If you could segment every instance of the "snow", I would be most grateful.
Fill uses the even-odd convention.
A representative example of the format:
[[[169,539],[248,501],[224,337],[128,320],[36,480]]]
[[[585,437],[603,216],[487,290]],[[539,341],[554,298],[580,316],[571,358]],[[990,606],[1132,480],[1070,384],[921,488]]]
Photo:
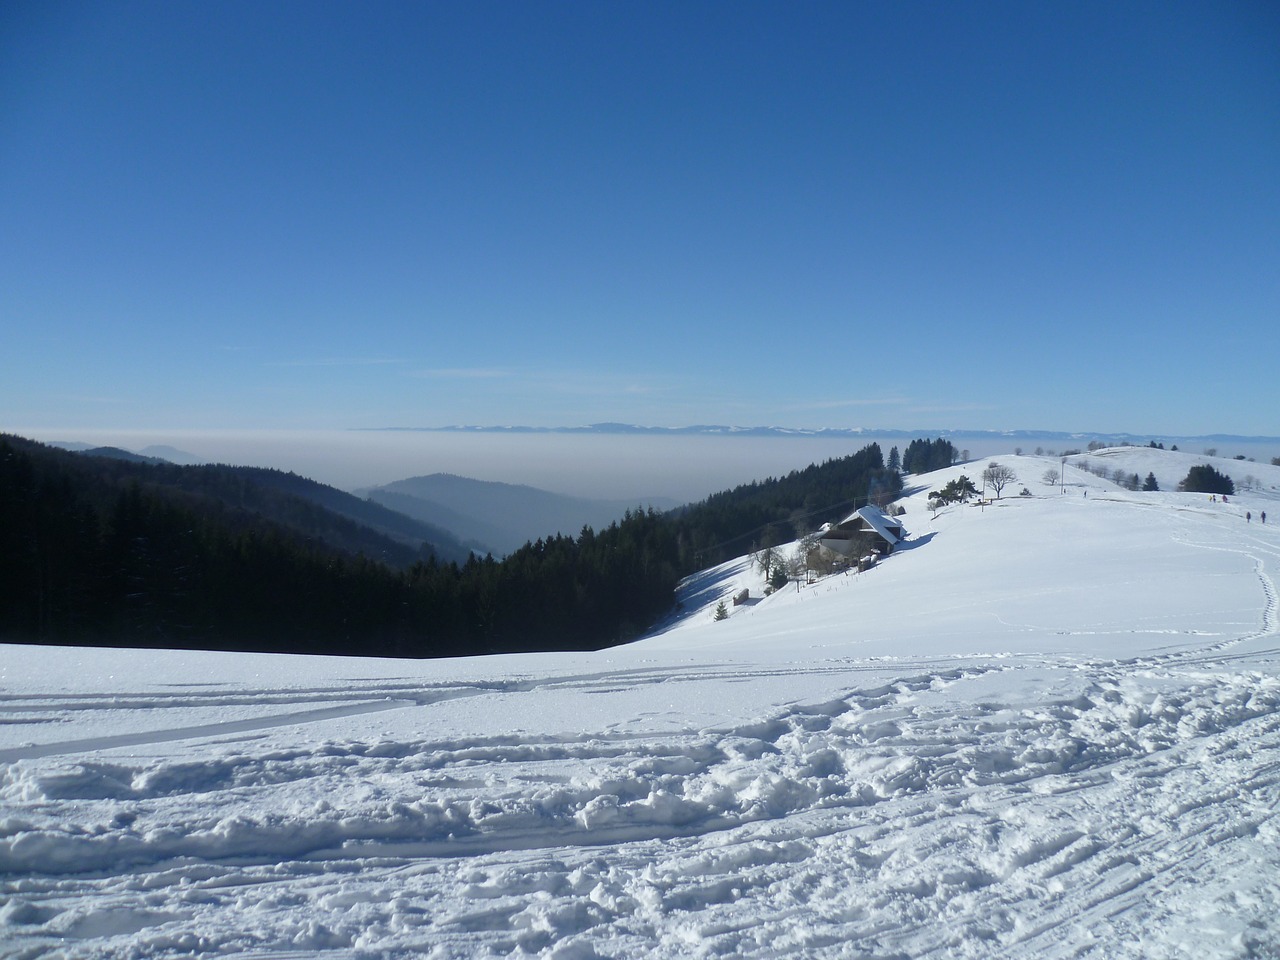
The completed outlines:
[[[0,646],[0,955],[7,957],[790,957],[1268,957],[1280,955],[1280,600],[1280,514],[1263,526],[1259,514],[1280,502],[1280,467],[1212,460],[1217,469],[1259,482],[1226,503],[1173,489],[1198,456],[1131,448],[1099,455],[1133,473],[1155,472],[1163,492],[1129,492],[1067,464],[1065,487],[1039,479],[1059,458],[997,457],[1019,473],[1001,500],[929,511],[924,495],[960,473],[980,474],[984,461],[909,480],[904,544],[873,568],[762,594],[762,576],[745,557],[690,579],[681,614],[645,641],[609,651],[434,661],[405,661]],[[746,587],[752,598],[717,623],[714,607]]]

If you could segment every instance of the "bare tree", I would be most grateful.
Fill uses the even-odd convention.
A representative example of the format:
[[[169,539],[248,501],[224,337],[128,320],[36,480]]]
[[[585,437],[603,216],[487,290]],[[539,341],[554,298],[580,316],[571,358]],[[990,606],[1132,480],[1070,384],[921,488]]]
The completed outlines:
[[[753,554],[753,559],[757,567],[763,574],[766,580],[769,580],[775,567],[784,561],[778,550],[771,546],[767,546]]]
[[[1057,486],[1061,479],[1061,475],[1058,469],[1054,468],[1049,468],[1042,476],[1042,480],[1047,486]]]
[[[795,580],[805,580],[808,568],[808,555],[802,546],[797,546],[796,550],[786,560],[786,567],[789,578]]]
[[[1004,487],[1017,479],[1014,470],[997,462],[991,461],[980,477],[985,485],[990,485],[995,491],[998,499],[1000,498]]]

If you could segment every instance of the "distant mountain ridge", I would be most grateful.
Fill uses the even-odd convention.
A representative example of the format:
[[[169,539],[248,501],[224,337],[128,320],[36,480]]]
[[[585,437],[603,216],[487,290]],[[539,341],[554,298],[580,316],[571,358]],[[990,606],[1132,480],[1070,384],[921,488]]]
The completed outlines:
[[[114,446],[107,446],[75,441],[54,441],[47,444],[52,447],[69,451],[138,462],[163,462],[180,465],[195,465],[210,462],[193,454],[169,445],[151,445],[137,451],[130,450]]]
[[[101,457],[135,463],[161,464],[171,462],[163,458],[136,453],[125,449],[111,446],[103,446],[74,451],[85,455]]]
[[[679,505],[669,498],[652,498],[643,502],[581,498],[559,494],[529,486],[471,479],[439,472],[357,491],[358,495],[416,519],[449,531],[457,540],[470,545],[482,545],[482,552],[507,555],[524,544],[559,533],[575,537],[585,525],[599,530],[624,517],[626,511],[651,507],[663,511]]]
[[[850,428],[798,428],[774,426],[744,426],[697,424],[679,427],[649,426],[609,422],[575,426],[540,427],[516,425],[452,425],[423,427],[395,426],[356,429],[373,432],[437,432],[460,433],[657,435],[829,438],[912,438],[927,437],[988,439],[1083,441],[1095,439],[1117,443],[1145,444],[1152,439],[1179,442],[1280,442],[1278,436],[1222,434],[1194,435],[1113,433],[1088,431],[1016,430],[913,429],[856,427]]]

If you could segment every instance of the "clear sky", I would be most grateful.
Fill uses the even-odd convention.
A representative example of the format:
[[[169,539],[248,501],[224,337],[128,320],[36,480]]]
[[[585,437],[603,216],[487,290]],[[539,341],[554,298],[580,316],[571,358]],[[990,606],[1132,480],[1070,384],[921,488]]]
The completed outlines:
[[[1280,434],[1280,4],[1261,2],[674,2],[76,2],[9,0],[0,7],[0,429],[157,428],[292,430],[466,424],[572,425],[609,420],[663,426],[708,423],[810,427],[1090,430],[1161,434]]]

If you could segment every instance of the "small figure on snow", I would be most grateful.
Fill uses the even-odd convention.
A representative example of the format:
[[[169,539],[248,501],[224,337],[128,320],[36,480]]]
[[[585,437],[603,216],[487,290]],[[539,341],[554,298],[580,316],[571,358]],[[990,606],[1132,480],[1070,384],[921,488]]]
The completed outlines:
[[[1251,513],[1250,511],[1246,511],[1246,519],[1247,523],[1252,521],[1251,520]]]
[[[1261,523],[1265,524],[1266,520],[1266,512],[1262,510],[1260,517]]]

